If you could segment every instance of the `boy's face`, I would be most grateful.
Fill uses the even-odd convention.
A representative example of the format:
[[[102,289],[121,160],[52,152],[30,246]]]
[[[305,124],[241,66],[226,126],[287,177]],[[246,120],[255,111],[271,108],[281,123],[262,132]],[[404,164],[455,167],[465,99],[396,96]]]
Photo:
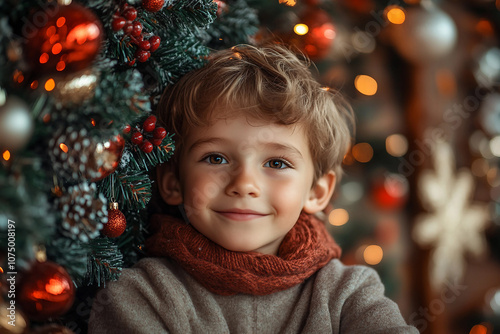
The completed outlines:
[[[273,124],[241,116],[216,121],[212,126],[192,128],[184,139],[179,164],[179,189],[187,216],[191,224],[200,232],[210,239],[228,250],[237,251],[253,251],[268,254],[276,254],[283,238],[294,225],[301,211],[310,197],[312,188],[314,168],[306,136],[301,126],[288,126]]]

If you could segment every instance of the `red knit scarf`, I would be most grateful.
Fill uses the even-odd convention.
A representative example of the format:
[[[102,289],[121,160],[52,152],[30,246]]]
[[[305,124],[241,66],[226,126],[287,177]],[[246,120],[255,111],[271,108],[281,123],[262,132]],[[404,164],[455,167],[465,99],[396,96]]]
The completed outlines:
[[[152,256],[163,256],[172,258],[197,280],[201,284],[214,293],[221,295],[231,295],[241,293],[253,295],[265,295],[284,290],[303,282],[331,260],[340,256],[341,250],[330,235],[321,221],[306,213],[301,213],[297,222],[285,237],[279,249],[278,256],[251,252],[236,252],[227,250],[207,238],[190,225],[181,220],[165,215],[153,215],[151,221],[151,228],[158,230],[146,242],[146,251]]]

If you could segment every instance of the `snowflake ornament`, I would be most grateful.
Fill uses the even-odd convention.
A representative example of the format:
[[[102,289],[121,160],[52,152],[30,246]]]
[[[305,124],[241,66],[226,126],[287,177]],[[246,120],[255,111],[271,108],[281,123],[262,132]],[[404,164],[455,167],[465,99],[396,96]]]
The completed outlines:
[[[432,246],[430,266],[430,280],[434,290],[439,290],[446,282],[459,280],[463,276],[466,265],[465,255],[469,253],[476,256],[483,254],[486,248],[486,242],[483,232],[489,220],[489,213],[486,205],[471,202],[474,189],[474,179],[469,169],[455,170],[455,161],[451,146],[447,142],[435,142],[432,153],[434,165],[434,170],[424,170],[418,181],[418,192],[423,205],[428,212],[417,217],[413,233],[414,240],[422,246]]]

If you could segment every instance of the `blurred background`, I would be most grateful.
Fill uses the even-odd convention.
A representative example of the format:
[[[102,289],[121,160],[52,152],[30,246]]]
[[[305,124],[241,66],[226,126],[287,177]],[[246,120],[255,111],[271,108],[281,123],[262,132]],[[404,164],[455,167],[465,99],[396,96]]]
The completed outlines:
[[[0,4],[0,207],[1,305],[0,333],[84,333],[96,289],[117,278],[122,268],[131,266],[143,255],[142,248],[147,233],[147,205],[154,191],[149,171],[170,158],[176,140],[151,116],[163,88],[202,64],[210,51],[242,43],[260,44],[271,41],[293,44],[314,61],[313,73],[326,88],[338,91],[351,103],[358,121],[354,144],[344,158],[344,175],[325,214],[330,232],[342,247],[344,263],[369,265],[379,272],[389,297],[398,303],[405,319],[424,333],[500,333],[500,51],[500,0],[230,0],[30,1],[4,0]],[[8,308],[15,299],[16,309]]]

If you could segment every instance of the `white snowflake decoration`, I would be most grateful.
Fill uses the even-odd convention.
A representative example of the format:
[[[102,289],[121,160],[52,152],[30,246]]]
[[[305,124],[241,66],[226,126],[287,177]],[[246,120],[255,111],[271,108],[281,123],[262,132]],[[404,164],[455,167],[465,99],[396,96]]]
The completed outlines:
[[[459,280],[464,273],[466,265],[465,255],[468,253],[478,256],[485,252],[486,242],[483,232],[489,220],[487,205],[470,202],[474,189],[474,179],[469,169],[456,170],[452,149],[448,143],[442,142],[436,142],[433,151],[434,170],[424,170],[418,181],[418,192],[422,202],[428,213],[417,216],[413,236],[416,242],[423,246],[433,246],[430,265],[430,280],[433,288],[437,290],[442,287],[445,282]]]

